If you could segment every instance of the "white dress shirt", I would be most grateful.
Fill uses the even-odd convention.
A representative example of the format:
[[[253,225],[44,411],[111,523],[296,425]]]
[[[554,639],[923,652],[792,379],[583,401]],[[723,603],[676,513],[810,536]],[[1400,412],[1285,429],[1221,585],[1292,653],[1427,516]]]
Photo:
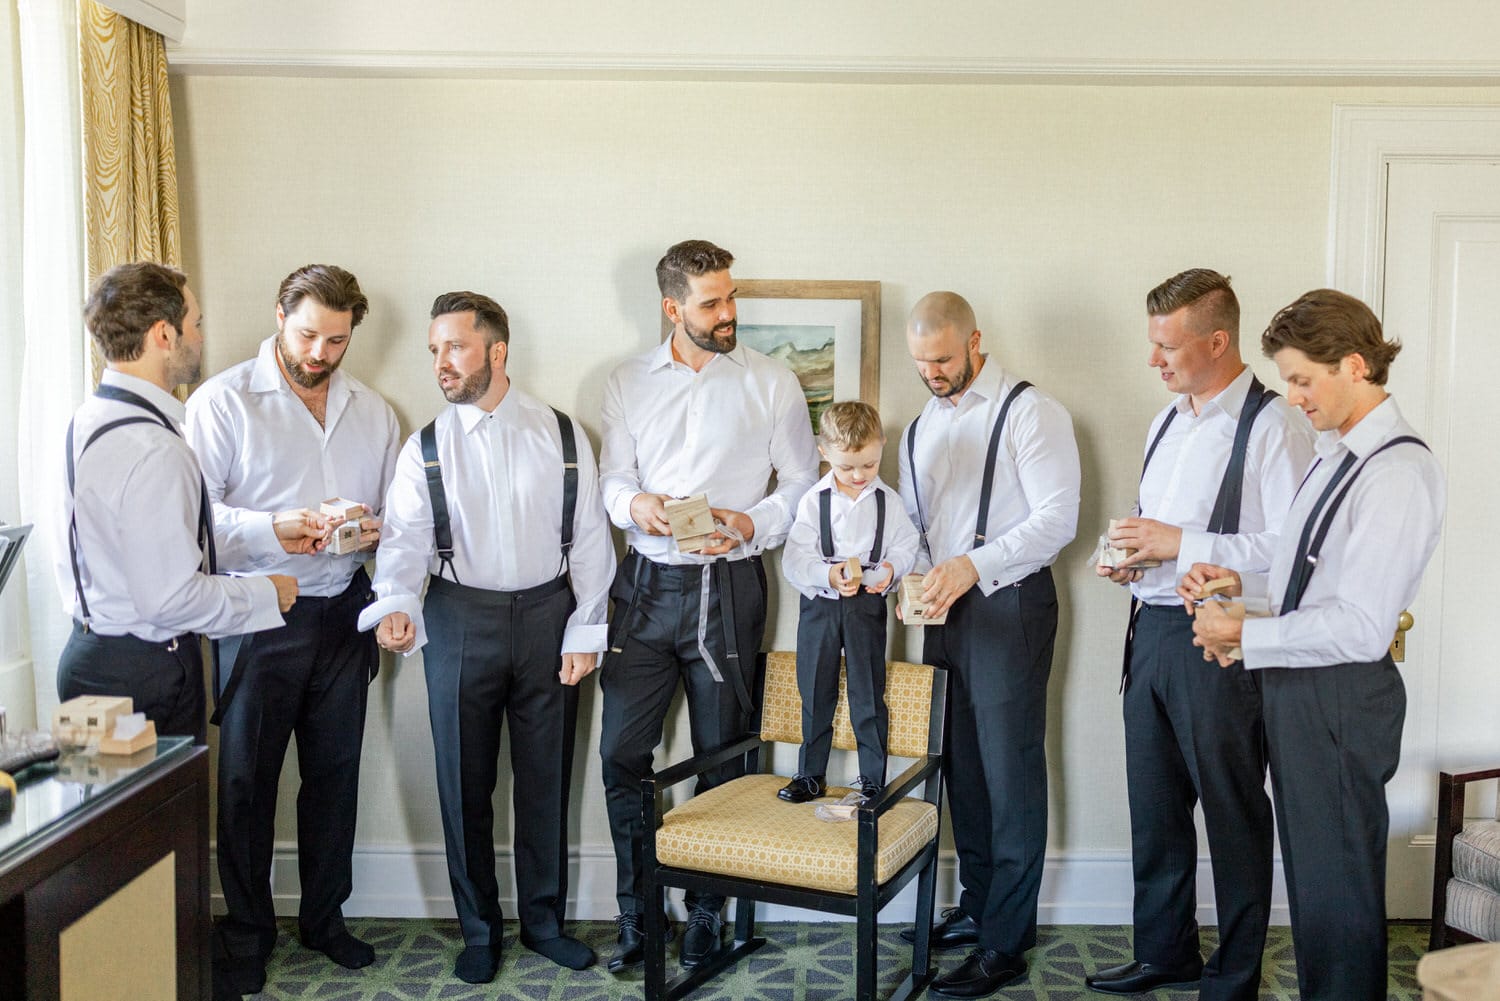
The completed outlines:
[[[200,468],[188,443],[135,405],[91,395],[78,410],[74,422],[75,493],[57,522],[54,544],[54,568],[64,608],[80,621],[67,541],[69,517],[76,514],[79,571],[93,631],[106,636],[132,635],[149,642],[164,642],[187,631],[217,637],[283,626],[274,583],[263,578],[237,578],[203,573],[205,556],[198,542],[201,495]],[[135,393],[156,407],[180,429],[184,408],[176,398],[150,382],[107,368],[101,382]],[[126,425],[110,431],[83,452],[91,433],[109,421],[146,416],[151,422]],[[235,554],[230,540],[224,540],[218,555]]]
[[[983,546],[973,548],[981,484],[993,426],[1003,401],[1013,387],[995,360],[987,360],[956,404],[952,398],[930,398],[918,420],[915,450],[922,518],[918,513],[905,433],[900,440],[900,493],[912,521],[921,527],[925,516],[929,552],[918,548],[917,569],[924,572],[936,563],[967,553],[978,572],[978,587],[986,596],[1051,564],[1075,535],[1080,498],[1080,464],[1070,416],[1058,401],[1033,386],[1019,395],[1012,404],[1000,442]]]
[[[561,436],[554,411],[512,384],[493,413],[468,404],[447,406],[436,418],[435,434],[454,547],[453,572],[463,586],[498,591],[520,591],[551,582],[564,571],[561,549],[563,466]],[[405,612],[417,630],[413,653],[427,642],[419,598],[428,575],[439,575],[431,503],[418,432],[411,435],[402,449],[385,503],[383,535],[377,554],[374,588],[377,600],[360,614],[359,629],[371,629],[388,613]],[[573,421],[578,457],[578,489],[570,564],[572,589],[578,606],[568,620],[560,653],[600,652],[606,647],[607,592],[617,564],[599,491],[597,467],[589,441],[580,425]]]
[[[1299,485],[1312,460],[1315,434],[1308,420],[1279,396],[1270,400],[1255,419],[1247,444],[1239,525],[1236,535],[1207,532],[1253,375],[1248,366],[1229,386],[1203,404],[1202,411],[1195,416],[1189,395],[1180,395],[1153,420],[1146,442],[1147,449],[1170,411],[1176,414],[1156,449],[1139,487],[1140,515],[1183,529],[1178,559],[1144,571],[1142,579],[1131,586],[1136,597],[1149,604],[1181,606],[1176,590],[1180,576],[1195,563],[1209,563],[1247,572],[1269,571],[1279,529]]]
[[[606,384],[602,409],[601,479],[605,508],[632,548],[656,562],[675,564],[710,562],[714,557],[679,553],[671,537],[646,535],[630,516],[630,502],[641,491],[679,497],[705,493],[710,506],[747,513],[756,527],[746,552],[752,555],[781,544],[790,528],[796,504],[818,475],[818,461],[804,393],[796,377],[786,366],[740,344],[731,353],[714,355],[698,373],[673,358],[670,339],[651,351],[628,360],[615,369]],[[768,492],[773,471],[776,489]]]
[[[1403,442],[1371,458],[1335,515],[1298,610],[1271,618],[1251,618],[1244,623],[1241,646],[1246,668],[1326,666],[1376,661],[1387,653],[1401,611],[1415,599],[1423,572],[1438,543],[1446,501],[1445,476],[1439,463],[1426,448]],[[1341,438],[1335,430],[1321,433],[1316,444],[1318,462],[1292,504],[1279,537],[1269,575],[1243,575],[1246,599],[1268,598],[1272,610],[1279,613],[1305,523],[1334,472],[1350,452],[1362,462],[1386,441],[1415,433],[1402,417],[1394,398],[1387,398]],[[1357,462],[1344,481],[1361,467]]]
[[[271,523],[274,512],[302,508],[317,511],[322,500],[338,497],[366,504],[378,517],[393,471],[400,441],[396,415],[381,396],[340,369],[330,375],[325,420],[321,426],[290,386],[276,361],[274,335],[262,342],[257,357],[232,367],[203,383],[187,402],[187,439],[197,454],[214,507],[215,528],[220,536],[234,541],[235,561],[220,560],[221,570],[295,575],[301,595],[326,597],[341,594],[369,553],[296,555],[284,552]]]
[[[906,513],[899,495],[877,477],[854,498],[847,497],[838,487],[833,472],[829,472],[803,495],[783,551],[782,568],[784,576],[804,596],[837,599],[841,595],[829,585],[829,567],[856,557],[867,565],[873,546],[877,520],[876,493],[886,495],[881,561],[892,564],[894,574],[885,583],[885,589],[912,570],[920,542],[917,530]],[[834,558],[824,558],[821,545],[820,494],[825,487],[831,490],[830,519]]]

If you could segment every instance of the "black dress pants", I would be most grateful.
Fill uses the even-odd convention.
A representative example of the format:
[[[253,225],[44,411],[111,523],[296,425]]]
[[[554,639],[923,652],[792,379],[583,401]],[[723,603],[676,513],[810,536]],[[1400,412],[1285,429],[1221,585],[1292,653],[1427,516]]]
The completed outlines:
[[[862,591],[839,599],[801,596],[797,638],[797,678],[802,707],[802,745],[799,755],[799,774],[825,775],[832,743],[833,721],[839,689],[840,655],[844,654],[850,721],[855,735],[860,775],[878,784],[884,785],[888,720],[885,698],[887,597]]]
[[[1281,840],[1300,993],[1304,1001],[1384,1001],[1387,996],[1386,861],[1389,818],[1384,787],[1397,770],[1406,703],[1403,681],[1389,655],[1377,662],[1312,668],[1262,670],[1265,720],[1273,792]]]
[[[748,732],[753,706],[744,704],[742,692],[754,697],[759,690],[756,674],[766,615],[766,579],[759,557],[729,561],[730,597],[739,656],[735,663],[727,656],[720,575],[709,565],[706,615],[700,618],[705,567],[657,564],[632,551],[620,565],[612,592],[615,610],[610,651],[600,675],[604,699],[600,753],[607,808],[617,864],[617,902],[621,913],[645,913],[641,880],[642,811],[641,781],[653,772],[653,753],[661,741],[664,721],[680,681],[685,688],[692,746],[695,753],[721,747]],[[707,773],[697,784],[698,793],[744,773],[742,760]],[[704,641],[723,681],[716,680],[698,645],[701,621]],[[689,901],[715,911],[722,905],[722,896],[692,896]]]
[[[298,873],[300,882],[299,931],[304,941],[317,945],[346,931],[341,908],[352,891],[352,854],[358,806],[359,775],[368,685],[379,659],[374,635],[357,631],[358,615],[371,599],[370,580],[361,568],[341,595],[327,597],[301,596],[284,616],[285,626],[221,641],[221,683],[217,802],[217,862],[228,914],[217,926],[226,952],[234,957],[267,956],[275,942],[276,928],[270,880],[279,782],[289,741],[296,736],[300,785],[297,798]]]
[[[63,701],[83,695],[130,696],[134,712],[142,713],[155,724],[159,735],[192,735],[199,744],[204,743],[206,735],[205,704],[202,651],[197,634],[184,634],[166,642],[148,642],[132,635],[104,636],[84,629],[77,621],[60,657],[57,678],[58,697]]]
[[[1193,810],[1201,800],[1212,863],[1220,945],[1205,966],[1199,994],[1202,1001],[1254,1001],[1258,996],[1272,882],[1272,811],[1265,789],[1264,735],[1259,675],[1237,663],[1223,669],[1205,659],[1193,643],[1192,619],[1181,606],[1142,606],[1135,625],[1129,675],[1123,700],[1134,875],[1134,956],[1139,962],[1178,968],[1198,962],[1200,951],[1196,910],[1197,836]]]
[[[423,654],[450,885],[466,946],[499,944],[503,923],[496,872],[493,796],[498,777],[498,758],[503,721],[509,723],[515,825],[512,837],[518,916],[523,932],[536,941],[561,934],[567,898],[567,818],[579,689],[559,681],[563,632],[576,603],[565,576],[543,585],[518,592],[487,591],[432,577],[423,610],[428,642]]]
[[[1050,568],[1043,568],[1016,584],[985,595],[975,586],[952,605],[945,625],[925,627],[924,663],[950,671],[950,698],[944,762],[961,888],[960,907],[979,924],[979,946],[1018,956],[1036,943],[1037,908],[1047,835],[1047,773],[1044,747],[1047,687],[1057,627],[1057,597]]]

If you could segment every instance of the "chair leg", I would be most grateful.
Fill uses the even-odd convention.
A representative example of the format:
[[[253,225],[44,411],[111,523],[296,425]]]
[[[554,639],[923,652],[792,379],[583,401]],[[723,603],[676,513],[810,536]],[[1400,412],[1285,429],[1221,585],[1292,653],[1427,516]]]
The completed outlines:
[[[876,940],[876,918],[873,886],[860,886],[856,917],[857,929],[857,949],[855,958],[856,976],[856,998],[860,1001],[874,1001],[878,944]]]
[[[643,885],[646,908],[644,920],[645,946],[644,950],[645,980],[644,988],[646,1001],[667,1001],[665,948],[666,930],[664,912],[664,889],[656,883],[649,866],[643,874]]]
[[[924,984],[933,977],[930,942],[934,910],[938,855],[934,846],[931,857],[919,875],[916,911],[914,921],[914,934],[911,973],[916,984]]]
[[[741,943],[750,941],[755,935],[755,918],[756,902],[753,898],[740,897],[736,899],[735,914],[735,940]]]

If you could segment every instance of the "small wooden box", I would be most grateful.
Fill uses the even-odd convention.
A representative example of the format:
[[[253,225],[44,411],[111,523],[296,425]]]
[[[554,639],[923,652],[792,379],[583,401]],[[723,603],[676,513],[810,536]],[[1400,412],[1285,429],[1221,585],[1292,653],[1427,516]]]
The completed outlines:
[[[947,612],[935,617],[927,617],[921,598],[925,585],[925,576],[920,574],[910,574],[902,578],[899,587],[899,603],[903,622],[909,626],[934,625],[945,624],[947,617]]]
[[[74,744],[84,744],[104,737],[112,731],[116,717],[133,713],[133,701],[130,697],[108,696],[79,696],[62,703],[54,709],[51,729],[54,737],[61,743]]]
[[[144,729],[128,740],[120,740],[108,735],[99,741],[99,754],[122,755],[130,755],[156,744],[157,736],[154,722],[148,719]]]
[[[320,513],[330,518],[341,519],[333,528],[325,551],[334,555],[344,555],[356,552],[360,547],[360,521],[364,513],[364,506],[359,503],[336,497],[323,501],[320,506]]]
[[[696,552],[709,545],[709,539],[716,531],[714,520],[705,494],[698,495],[665,501],[663,507],[671,528],[672,535],[680,552]]]
[[[863,572],[863,568],[860,559],[856,556],[848,559],[844,565],[844,575],[845,579],[858,583],[862,580]]]

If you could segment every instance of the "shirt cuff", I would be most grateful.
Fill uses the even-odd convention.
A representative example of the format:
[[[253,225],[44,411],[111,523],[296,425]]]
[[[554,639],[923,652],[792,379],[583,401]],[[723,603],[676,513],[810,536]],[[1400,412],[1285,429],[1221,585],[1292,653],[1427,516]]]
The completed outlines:
[[[570,624],[565,628],[560,653],[602,653],[606,648],[608,640],[608,623],[599,624]]]
[[[1285,658],[1281,653],[1281,617],[1265,617],[1261,618],[1247,618],[1242,627],[1241,649],[1244,667],[1248,670],[1285,666]]]
[[[411,620],[415,631],[414,644],[406,654],[410,655],[425,646],[427,639],[420,601],[413,595],[393,595],[378,600],[367,606],[360,614],[357,624],[358,631],[367,631],[375,627],[387,615],[398,612],[405,612]]]
[[[1213,554],[1213,534],[1202,531],[1183,529],[1177,559],[1177,566],[1184,574],[1196,563],[1214,563]]]
[[[965,554],[969,557],[978,574],[977,585],[983,595],[988,596],[1000,588],[1014,583],[1018,578],[1007,568],[1004,554],[996,547],[982,546]]]

